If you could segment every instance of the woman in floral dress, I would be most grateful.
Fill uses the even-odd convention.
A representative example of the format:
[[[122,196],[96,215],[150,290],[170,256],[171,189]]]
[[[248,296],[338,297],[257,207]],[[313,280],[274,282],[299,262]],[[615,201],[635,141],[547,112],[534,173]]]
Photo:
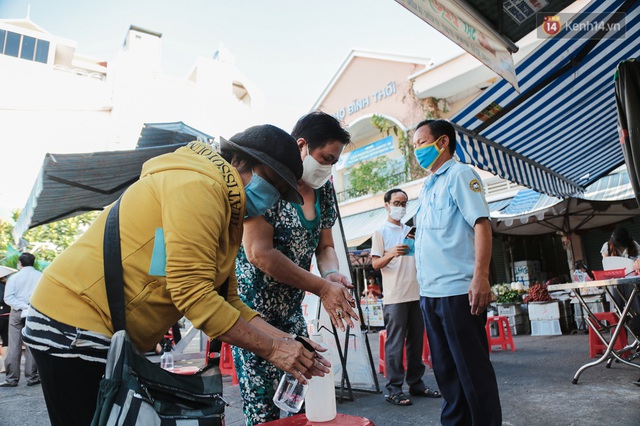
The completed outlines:
[[[299,147],[304,169],[302,178],[298,183],[298,190],[303,197],[304,205],[281,200],[263,216],[245,219],[243,242],[237,257],[236,268],[239,295],[248,306],[259,312],[262,318],[275,327],[292,334],[308,336],[301,306],[306,291],[318,295],[332,322],[339,328],[344,330],[343,320],[351,327],[358,318],[354,310],[355,304],[351,291],[350,279],[338,272],[338,262],[331,231],[337,217],[333,185],[330,181],[331,166],[337,162],[345,145],[350,142],[350,135],[333,116],[320,112],[314,112],[302,117],[291,132]],[[247,426],[279,419],[281,413],[272,400],[278,382],[283,373],[266,360],[235,346],[233,350]],[[310,266],[315,253],[320,276],[310,273]]]

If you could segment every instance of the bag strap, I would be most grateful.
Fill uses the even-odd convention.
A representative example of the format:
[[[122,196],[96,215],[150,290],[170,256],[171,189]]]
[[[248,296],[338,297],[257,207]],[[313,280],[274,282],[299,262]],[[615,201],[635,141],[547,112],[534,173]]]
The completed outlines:
[[[121,330],[126,330],[123,269],[122,264],[119,224],[119,214],[120,196],[109,212],[106,220],[103,243],[104,271],[106,290],[114,333]]]

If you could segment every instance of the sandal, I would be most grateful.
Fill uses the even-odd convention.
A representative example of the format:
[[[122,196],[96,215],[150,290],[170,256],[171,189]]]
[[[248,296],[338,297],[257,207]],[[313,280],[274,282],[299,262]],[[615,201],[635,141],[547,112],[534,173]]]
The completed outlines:
[[[425,397],[430,398],[440,398],[441,396],[440,392],[437,390],[432,390],[429,388],[427,388],[423,391],[421,392],[417,391],[419,392],[410,391],[410,394],[413,396]]]
[[[390,395],[386,397],[386,401],[392,404],[402,406],[407,406],[412,405],[412,402],[404,393],[400,392],[399,393],[392,395]]]

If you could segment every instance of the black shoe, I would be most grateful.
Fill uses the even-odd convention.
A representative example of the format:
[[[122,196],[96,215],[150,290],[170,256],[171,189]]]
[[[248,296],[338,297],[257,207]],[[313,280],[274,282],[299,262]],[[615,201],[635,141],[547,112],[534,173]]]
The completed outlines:
[[[39,379],[31,382],[27,382],[27,386],[33,386],[37,385],[41,383],[41,382]]]
[[[18,383],[14,383],[6,381],[0,383],[0,387],[17,387],[18,385]]]

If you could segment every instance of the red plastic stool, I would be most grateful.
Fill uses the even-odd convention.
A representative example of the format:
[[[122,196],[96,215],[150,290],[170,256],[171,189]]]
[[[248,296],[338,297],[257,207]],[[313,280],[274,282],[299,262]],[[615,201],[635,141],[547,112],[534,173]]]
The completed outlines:
[[[433,369],[432,360],[430,352],[430,348],[426,332],[426,329],[423,338],[423,345],[422,360],[424,364],[429,366],[432,370]]]
[[[387,336],[386,330],[381,330],[379,333],[379,373],[383,373],[386,378],[386,367],[385,354],[385,350],[386,334]]]
[[[232,385],[237,385],[238,383],[237,373],[235,367],[233,359],[231,347],[228,343],[222,342],[220,353],[220,359],[219,368],[222,375],[227,375],[231,376],[232,380]],[[206,352],[210,358],[206,360],[208,366],[208,361],[213,358],[215,354],[209,352],[210,341],[207,341],[206,348]]]
[[[589,326],[589,346],[590,358],[595,358],[606,351],[607,345],[603,343],[594,331]],[[607,323],[609,327],[615,326],[619,321],[617,314],[613,312],[602,312],[593,314],[599,321]],[[628,342],[626,330],[622,328],[614,345],[614,350],[619,350],[624,349]],[[595,324],[601,333],[605,329],[601,329],[600,324]],[[589,319],[590,323],[591,319]]]
[[[384,377],[387,377],[386,369],[385,348],[386,339],[387,335],[386,330],[381,330],[379,333],[379,373],[383,373]],[[423,363],[433,369],[431,358],[430,349],[427,338],[426,330],[423,336],[423,344],[422,359]],[[406,346],[403,350],[403,365],[406,370]]]
[[[331,421],[318,423],[312,423],[307,419],[305,414],[297,414],[276,420],[264,423],[264,425],[294,426],[308,426],[314,424],[314,425],[333,426],[375,426],[373,422],[367,418],[363,417],[338,413],[335,419]]]
[[[492,346],[500,345],[503,350],[506,350],[510,345],[511,351],[515,351],[515,347],[510,326],[509,321],[507,316],[488,316],[485,327],[489,349],[490,354],[492,351]],[[498,337],[492,337],[491,334],[490,326],[492,322],[496,322],[498,327]]]

